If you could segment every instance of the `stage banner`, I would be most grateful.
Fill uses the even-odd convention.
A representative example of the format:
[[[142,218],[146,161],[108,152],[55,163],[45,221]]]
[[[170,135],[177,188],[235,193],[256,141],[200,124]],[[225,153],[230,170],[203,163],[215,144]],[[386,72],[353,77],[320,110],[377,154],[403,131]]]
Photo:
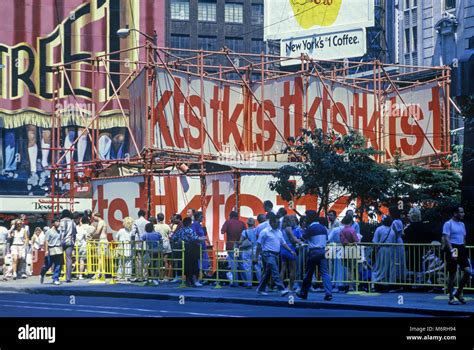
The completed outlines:
[[[160,148],[199,151],[203,148],[205,153],[217,154],[227,146],[232,150],[236,149],[244,151],[244,101],[242,88],[239,84],[225,83],[218,83],[204,78],[201,92],[201,79],[184,73],[177,73],[172,76],[165,70],[157,69],[156,76],[157,81],[156,88],[157,99],[155,99],[155,145]]]
[[[205,225],[211,242],[224,239],[220,233],[220,229],[231,211],[235,210],[236,202],[234,190],[234,179],[233,174],[205,175],[205,185],[206,187],[204,199],[201,195],[201,181],[199,176],[172,175],[168,176],[154,177],[155,188],[154,201],[155,213],[164,213],[167,223],[173,214],[178,213],[184,218],[188,209],[193,209],[196,211],[203,211],[205,216]]]
[[[275,211],[282,207],[286,209],[289,215],[304,215],[306,210],[318,210],[318,199],[314,196],[307,196],[288,202],[282,199],[277,192],[270,190],[269,183],[276,179],[270,174],[263,174],[245,173],[240,175],[239,196],[235,192],[236,182],[233,174],[227,173],[205,176],[205,196],[201,197],[201,182],[200,177],[181,175],[154,176],[150,194],[155,215],[162,212],[165,216],[165,222],[169,224],[172,214],[179,213],[184,219],[188,209],[205,212],[205,226],[211,243],[226,241],[221,232],[222,225],[229,217],[230,212],[234,210],[240,211],[240,219],[246,223],[249,217],[256,218],[258,214],[264,214],[263,203],[266,199],[272,201]],[[114,234],[122,227],[123,217],[130,216],[136,219],[138,210],[145,209],[148,194],[145,188],[142,176],[133,177],[93,180],[93,210],[100,212],[108,223],[108,232]],[[339,218],[343,217],[348,209],[356,210],[357,201],[349,202],[347,196],[341,194],[337,201],[330,206],[329,210],[335,210]],[[299,177],[292,178],[298,185],[302,181]]]
[[[261,156],[281,153],[289,137],[299,136],[302,128],[320,128],[326,132],[334,130],[337,134],[347,134],[351,128],[357,130],[367,138],[368,145],[384,152],[386,161],[393,159],[397,148],[404,159],[416,159],[437,154],[442,150],[441,144],[442,136],[448,131],[441,129],[442,113],[441,88],[434,84],[421,85],[408,89],[401,89],[399,93],[386,95],[379,99],[373,91],[311,76],[306,79],[294,76],[267,81],[264,85],[255,82],[250,93],[241,86],[223,83],[204,78],[201,94],[201,79],[185,73],[169,75],[167,71],[157,70],[157,97],[155,107],[155,140],[158,147],[198,152],[203,148],[205,153],[223,156],[229,152],[240,155]]]
[[[139,208],[146,209],[141,206],[146,199],[144,191],[144,181],[142,176],[134,176],[136,177],[117,178],[113,179],[93,180],[93,184],[92,211],[100,213],[108,225],[107,232],[114,234],[123,227],[122,224],[124,218],[130,216],[136,219]]]
[[[442,126],[442,117],[445,109],[443,101],[443,91],[437,83],[428,84],[404,89],[398,93],[394,92],[387,96],[387,100],[384,106],[384,144],[386,145],[384,149],[388,158],[393,158],[398,149],[405,159],[414,159],[428,156],[433,154],[442,150],[443,135],[446,135],[449,131],[446,126]]]
[[[230,212],[236,209],[237,202],[234,187],[234,174],[220,174],[218,175],[210,175],[206,176],[206,201],[208,202],[206,210],[206,226],[209,238],[211,242],[224,241],[225,237],[221,233],[222,226],[229,217]]]
[[[197,211],[201,208],[200,196],[201,191],[199,175],[194,177],[182,175],[170,175],[168,176],[154,176],[154,186],[153,203],[156,214],[163,213],[167,222],[169,222],[171,216],[177,213],[181,214],[185,218],[188,207]]]

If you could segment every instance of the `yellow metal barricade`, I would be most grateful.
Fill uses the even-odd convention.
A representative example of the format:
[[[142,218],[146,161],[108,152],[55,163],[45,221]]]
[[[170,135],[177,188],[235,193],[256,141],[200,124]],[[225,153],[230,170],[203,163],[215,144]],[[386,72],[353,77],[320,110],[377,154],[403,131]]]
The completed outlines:
[[[247,286],[251,286],[258,283],[259,281],[253,278],[255,272],[254,259],[254,247],[247,250],[240,250],[234,242],[234,249],[228,250],[218,248],[222,243],[218,242],[210,249],[205,250],[201,249],[200,257],[202,262],[204,252],[207,252],[208,256],[214,256],[216,261],[216,268],[213,275],[204,277],[203,281],[215,284],[215,288],[219,288],[224,284],[232,284],[236,285],[242,283]]]
[[[441,244],[391,244],[359,243],[351,245],[329,244],[326,249],[329,271],[333,288],[351,290],[355,292],[366,291],[370,292],[378,288],[436,288],[446,291],[447,273]],[[162,280],[171,277],[181,281],[181,287],[185,287],[185,247],[184,242],[173,243],[171,253],[167,258],[170,263],[165,270],[164,255],[161,251],[151,251],[144,242],[111,242],[87,241],[85,252],[76,247],[74,253],[73,276],[82,275],[92,277],[95,283],[105,283],[106,279],[113,283],[116,279],[137,281]],[[216,262],[213,276],[203,274],[203,280],[219,288],[224,284],[243,284],[248,287],[257,285],[264,269],[261,259],[254,263],[255,246],[248,250],[240,251],[237,246],[233,250],[220,249],[223,244],[217,241],[215,245],[205,250],[200,248],[200,270],[205,253]],[[304,244],[297,246],[295,284],[301,284],[306,274],[308,251],[308,247]],[[317,267],[311,282],[321,283],[321,277]],[[470,246],[467,249],[470,263],[474,257],[474,247]],[[472,279],[466,285],[465,290],[474,290]],[[85,271],[81,271],[80,264],[81,259],[85,260]],[[456,284],[461,280],[459,272]],[[283,280],[287,281],[288,275],[284,275]],[[63,277],[66,268],[63,263]]]

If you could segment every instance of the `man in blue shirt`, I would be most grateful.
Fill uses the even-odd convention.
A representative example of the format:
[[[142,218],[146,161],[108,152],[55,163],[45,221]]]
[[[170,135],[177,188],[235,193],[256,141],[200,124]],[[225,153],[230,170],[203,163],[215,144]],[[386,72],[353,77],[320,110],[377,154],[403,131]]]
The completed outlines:
[[[258,226],[256,227],[255,232],[255,233],[257,240],[261,232],[270,227],[269,220],[268,222],[267,214],[259,214],[257,217]]]
[[[257,241],[257,248],[256,257],[253,258],[256,263],[258,255],[262,252],[262,256],[265,266],[264,274],[257,289],[257,293],[260,295],[269,295],[265,292],[265,288],[271,276],[274,283],[280,291],[280,295],[284,296],[288,294],[289,290],[285,288],[279,274],[278,262],[281,246],[288,250],[291,254],[296,255],[287,245],[279,228],[279,221],[275,214],[269,212],[267,216],[269,220],[270,228],[263,230],[260,234]]]
[[[160,283],[158,281],[159,269],[161,265],[162,257],[160,254],[162,246],[162,237],[160,233],[154,231],[154,227],[153,223],[147,223],[145,226],[145,233],[141,236],[141,240],[146,243],[146,248],[145,253],[150,257],[150,261],[148,271],[149,282],[155,284],[153,285],[157,285]]]
[[[303,236],[306,240],[308,245],[308,256],[306,272],[301,291],[297,293],[297,296],[303,299],[307,299],[309,288],[310,290],[313,275],[315,271],[316,265],[318,265],[322,277],[325,294],[324,300],[328,301],[332,300],[332,287],[329,274],[328,261],[326,257],[327,229],[318,222],[318,214],[313,210],[308,210],[306,213],[307,227]]]
[[[464,223],[462,221],[465,215],[463,207],[456,206],[451,209],[452,218],[443,225],[442,239],[445,252],[445,257],[447,268],[449,275],[448,281],[449,303],[451,305],[455,304],[454,297],[461,303],[465,305],[466,301],[463,297],[463,289],[470,277],[470,268],[467,251],[465,245],[465,241],[466,231]],[[463,271],[463,274],[457,291],[453,296],[454,286],[454,281],[456,277],[457,269],[458,264]]]
[[[260,232],[270,227],[269,223],[266,217],[266,214],[259,214],[257,217],[258,226],[256,227],[254,232],[255,236],[255,247],[253,253],[253,257],[257,257],[257,262],[254,263],[254,266],[257,278],[260,282],[262,276],[263,270],[263,263],[261,255],[257,256],[256,254],[257,244],[257,240],[259,236]]]

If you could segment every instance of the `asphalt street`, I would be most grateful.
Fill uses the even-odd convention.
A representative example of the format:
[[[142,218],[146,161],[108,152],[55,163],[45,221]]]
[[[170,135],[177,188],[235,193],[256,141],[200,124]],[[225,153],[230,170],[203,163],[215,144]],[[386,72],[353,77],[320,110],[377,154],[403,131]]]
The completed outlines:
[[[0,317],[143,317],[419,317],[419,315],[404,313],[376,312],[370,311],[314,309],[306,309],[287,307],[275,307],[256,305],[238,305],[240,304],[186,301],[186,299],[168,300],[152,300],[104,297],[60,296],[5,292],[0,292]]]

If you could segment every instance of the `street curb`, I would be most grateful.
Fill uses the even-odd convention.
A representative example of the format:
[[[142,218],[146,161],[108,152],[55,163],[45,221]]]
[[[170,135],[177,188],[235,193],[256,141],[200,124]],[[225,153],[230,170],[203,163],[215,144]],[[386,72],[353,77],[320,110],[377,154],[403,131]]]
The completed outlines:
[[[189,301],[225,303],[268,306],[279,307],[290,307],[310,309],[347,309],[363,311],[379,311],[401,313],[411,313],[420,315],[435,316],[449,316],[453,317],[466,316],[474,316],[473,312],[458,310],[451,311],[399,306],[400,307],[387,306],[365,305],[335,302],[311,301],[304,301],[295,297],[295,304],[289,304],[287,299],[281,300],[256,299],[231,297],[201,296],[195,296],[185,295],[185,299]],[[117,291],[90,291],[78,289],[67,289],[53,288],[49,289],[43,288],[14,288],[1,286],[0,290],[20,292],[31,294],[57,295],[93,297],[129,298],[136,299],[167,300],[179,300],[180,295],[165,293],[121,292]]]

